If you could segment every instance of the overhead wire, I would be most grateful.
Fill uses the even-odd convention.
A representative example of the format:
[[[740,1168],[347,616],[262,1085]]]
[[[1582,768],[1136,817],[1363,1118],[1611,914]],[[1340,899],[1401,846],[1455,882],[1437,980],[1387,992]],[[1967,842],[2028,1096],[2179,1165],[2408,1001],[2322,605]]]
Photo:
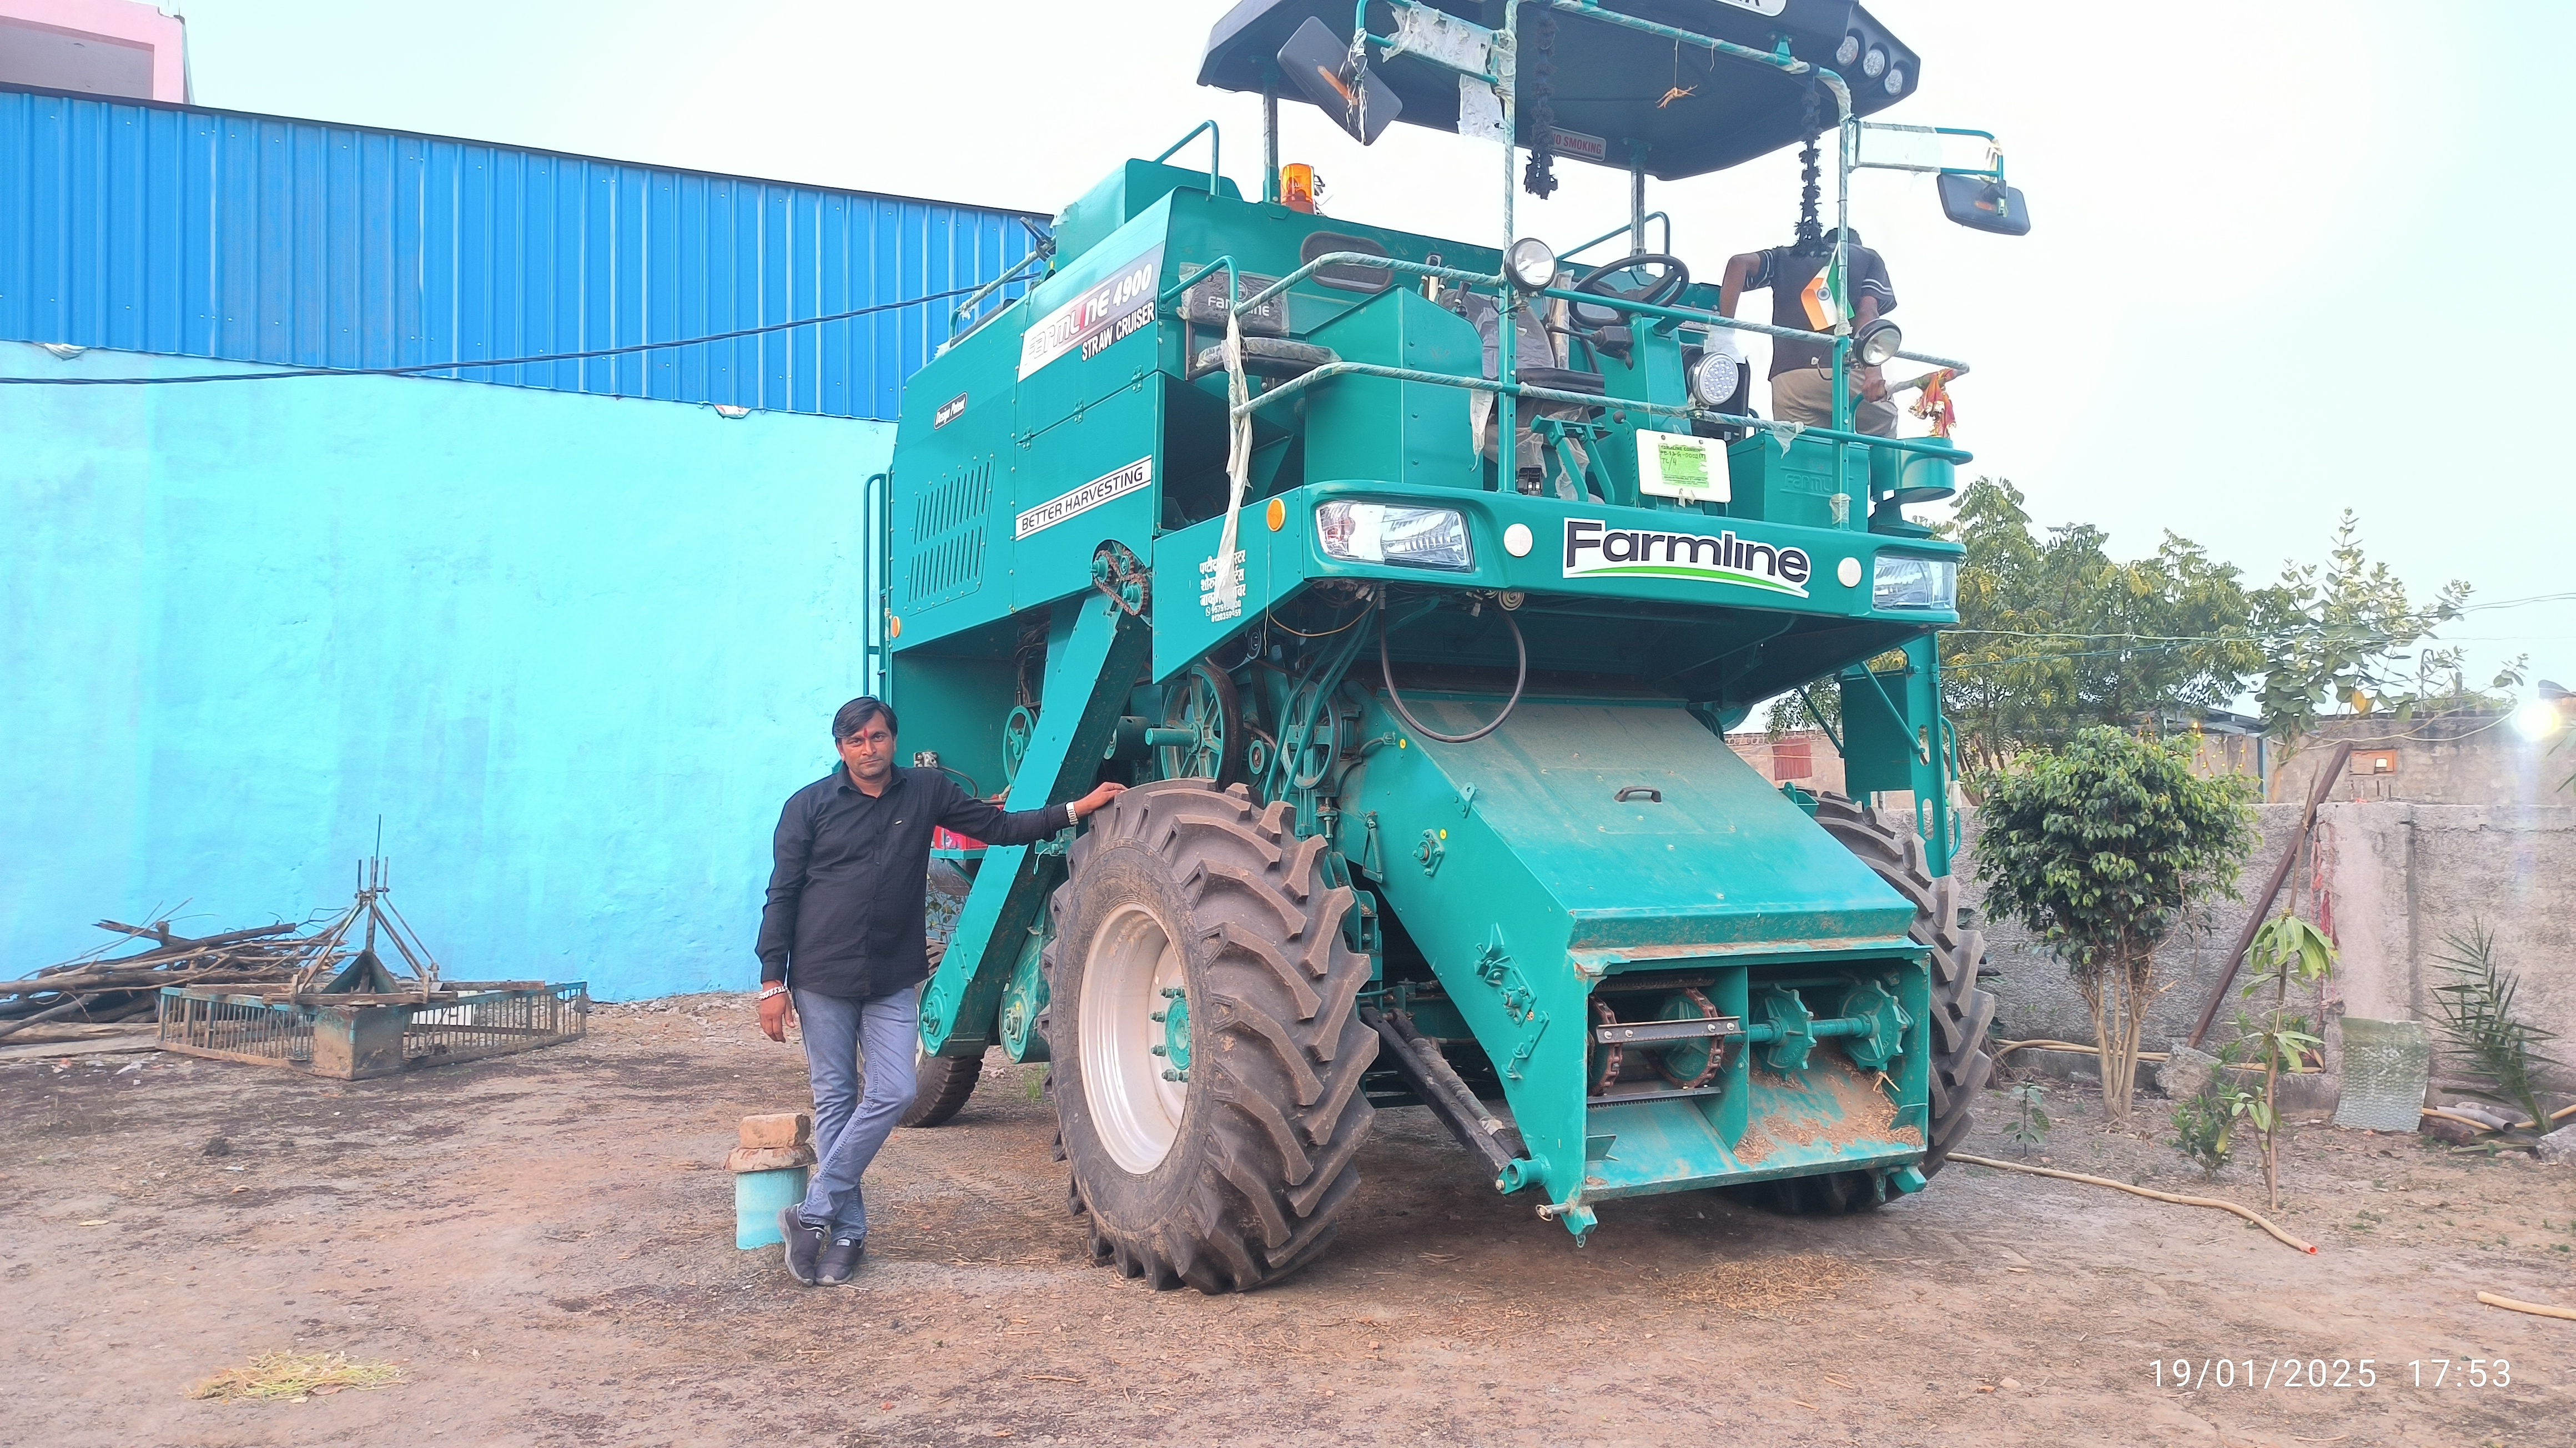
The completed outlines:
[[[289,368],[258,372],[120,377],[0,377],[0,385],[84,386],[123,386],[276,381],[313,377],[400,376],[459,370],[542,365],[617,357],[652,351],[721,342],[855,319],[956,297],[979,289],[980,284],[835,313],[699,336],[564,353],[486,360],[458,360],[373,368]]]

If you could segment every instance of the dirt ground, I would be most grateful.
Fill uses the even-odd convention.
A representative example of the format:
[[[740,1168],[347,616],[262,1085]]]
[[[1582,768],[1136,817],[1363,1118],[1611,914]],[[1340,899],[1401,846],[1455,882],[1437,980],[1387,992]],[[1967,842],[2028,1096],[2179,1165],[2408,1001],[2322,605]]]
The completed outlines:
[[[2576,1172],[2303,1122],[2286,1153],[2284,1225],[2322,1248],[2302,1256],[2228,1215],[1955,1164],[1920,1195],[1853,1219],[1791,1221],[1696,1193],[1607,1204],[1589,1248],[1488,1187],[1423,1111],[1382,1111],[1337,1248],[1280,1288],[1226,1299],[1153,1291],[1086,1262],[1032,1070],[995,1069],[954,1124],[896,1135],[873,1174],[871,1256],[854,1288],[800,1289],[770,1250],[737,1253],[724,1157],[741,1114],[804,1104],[801,1055],[757,1037],[742,996],[602,1009],[586,1041],[534,1054],[353,1085],[162,1054],[0,1064],[0,1360],[15,1365],[0,1419],[5,1444],[642,1444],[1221,1441],[1998,1444],[2567,1444],[2576,1415],[2576,1324],[2482,1307],[2475,1292],[2576,1304]],[[2248,1164],[2213,1189],[2148,1134],[2113,1135],[2062,1086],[2044,1155],[2057,1165],[2257,1204],[2262,1186]],[[391,1388],[232,1406],[187,1396],[208,1375],[282,1347],[400,1362],[408,1380]],[[1970,1150],[2005,1156],[1994,1097]]]

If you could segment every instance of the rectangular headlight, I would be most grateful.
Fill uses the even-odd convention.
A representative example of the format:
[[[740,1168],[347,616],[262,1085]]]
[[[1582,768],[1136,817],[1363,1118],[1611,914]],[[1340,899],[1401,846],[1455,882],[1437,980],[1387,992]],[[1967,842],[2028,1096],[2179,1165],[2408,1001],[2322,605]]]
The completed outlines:
[[[1922,610],[1955,611],[1957,579],[1955,559],[1935,559],[1882,552],[1874,558],[1873,607],[1882,610]]]
[[[1317,506],[1316,528],[1324,553],[1341,560],[1465,572],[1474,571],[1471,543],[1464,516],[1458,510],[1400,506],[1363,502],[1330,501]]]

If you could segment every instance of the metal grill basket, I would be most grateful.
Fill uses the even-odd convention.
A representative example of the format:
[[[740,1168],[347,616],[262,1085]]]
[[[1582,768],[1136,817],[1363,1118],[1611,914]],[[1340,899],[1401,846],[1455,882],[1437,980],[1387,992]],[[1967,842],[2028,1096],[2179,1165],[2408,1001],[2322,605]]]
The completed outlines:
[[[190,1055],[293,1068],[336,1079],[358,1079],[530,1050],[578,1038],[585,1033],[589,1008],[586,982],[450,982],[429,990],[349,995],[277,991],[261,993],[170,986],[160,993],[158,1024],[162,1048]]]

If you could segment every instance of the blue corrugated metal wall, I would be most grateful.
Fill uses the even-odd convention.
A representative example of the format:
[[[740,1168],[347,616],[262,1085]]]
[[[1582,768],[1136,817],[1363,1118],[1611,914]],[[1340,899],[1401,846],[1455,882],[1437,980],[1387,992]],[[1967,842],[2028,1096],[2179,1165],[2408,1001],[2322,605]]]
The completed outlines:
[[[681,171],[441,138],[246,114],[0,90],[0,338],[307,366],[376,367],[570,352],[695,336],[822,315],[979,284],[1026,256],[1032,240],[1015,213]],[[952,301],[733,341],[606,359],[442,374],[525,386],[892,420],[904,381],[945,338]]]

